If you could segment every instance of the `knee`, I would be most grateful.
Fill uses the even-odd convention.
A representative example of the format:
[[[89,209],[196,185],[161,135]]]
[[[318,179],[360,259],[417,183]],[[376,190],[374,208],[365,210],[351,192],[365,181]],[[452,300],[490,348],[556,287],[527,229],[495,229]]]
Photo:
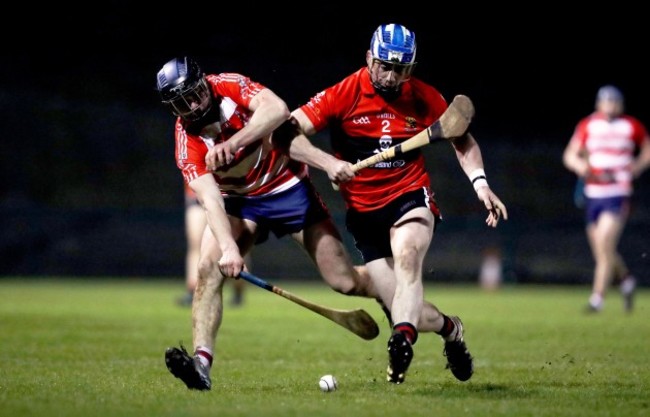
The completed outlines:
[[[407,246],[403,248],[396,254],[395,261],[403,271],[417,271],[419,268],[419,263],[421,265],[420,254],[416,247],[412,246]]]
[[[352,280],[345,281],[339,281],[332,284],[331,287],[333,290],[344,295],[350,296],[361,295],[359,286]]]
[[[224,278],[220,271],[217,263],[207,259],[201,259],[198,264],[198,282],[204,284],[217,284],[223,282]]]
[[[359,296],[368,297],[370,293],[369,282],[367,279],[355,272],[351,274],[339,274],[335,280],[328,280],[331,288],[337,292],[349,296]]]

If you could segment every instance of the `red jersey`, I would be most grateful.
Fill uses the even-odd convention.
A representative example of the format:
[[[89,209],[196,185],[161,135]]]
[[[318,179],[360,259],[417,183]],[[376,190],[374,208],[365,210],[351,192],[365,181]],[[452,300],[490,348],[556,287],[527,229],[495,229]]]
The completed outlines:
[[[273,146],[272,134],[236,151],[232,162],[214,172],[207,171],[205,159],[208,150],[216,144],[227,140],[247,124],[252,114],[248,107],[252,98],[266,87],[242,75],[234,73],[224,73],[216,75],[207,75],[206,79],[213,95],[213,106],[209,114],[197,122],[188,122],[178,117],[175,126],[175,155],[177,166],[181,169],[185,184],[203,175],[212,174],[220,187],[222,194],[226,195],[230,194],[255,196],[274,193],[290,188],[308,173],[306,165],[290,159],[287,154]]]
[[[354,163],[401,143],[423,130],[439,119],[447,108],[447,102],[435,88],[413,77],[403,84],[400,97],[388,103],[373,89],[368,70],[364,67],[314,96],[301,108],[318,131],[329,126],[332,149],[338,158]],[[384,161],[359,171],[352,181],[340,184],[340,190],[347,206],[361,212],[375,210],[382,207],[404,193],[425,187],[430,187],[430,178],[426,170],[424,157],[419,149],[400,155],[399,159]]]
[[[640,146],[647,133],[646,129],[640,121],[628,115],[622,115],[611,120],[599,113],[595,112],[581,120],[577,125],[572,140],[577,140],[587,152],[591,175],[586,176],[584,192],[587,197],[594,198],[605,198],[631,195],[633,191],[633,178],[631,167],[636,149]]]

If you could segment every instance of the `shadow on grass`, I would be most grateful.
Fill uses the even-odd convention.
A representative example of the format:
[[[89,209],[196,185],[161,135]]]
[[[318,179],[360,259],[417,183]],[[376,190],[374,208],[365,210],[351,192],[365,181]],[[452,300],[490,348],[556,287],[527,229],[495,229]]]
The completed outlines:
[[[472,398],[477,399],[489,399],[494,400],[502,398],[511,400],[517,398],[529,398],[536,395],[535,391],[525,387],[515,387],[506,385],[490,383],[476,383],[468,384],[448,383],[444,384],[427,385],[413,390],[413,394],[429,397],[437,397],[447,399],[455,398],[460,399]]]

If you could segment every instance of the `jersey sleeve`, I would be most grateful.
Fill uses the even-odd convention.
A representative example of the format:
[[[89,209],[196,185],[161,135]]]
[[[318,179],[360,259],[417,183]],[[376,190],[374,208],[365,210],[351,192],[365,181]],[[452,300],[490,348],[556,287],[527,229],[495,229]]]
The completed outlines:
[[[203,175],[210,173],[207,168],[205,161],[205,156],[207,152],[207,147],[203,141],[196,137],[189,135],[182,127],[180,119],[176,122],[175,135],[175,157],[177,166],[181,171],[183,176],[184,184],[189,185],[190,182]]]
[[[328,123],[329,105],[327,102],[331,94],[327,95],[329,89],[325,89],[314,96],[305,104],[300,107],[300,108],[311,122],[317,132],[326,127]]]
[[[256,95],[266,87],[260,83],[252,80],[248,77],[237,73],[223,73],[216,75],[208,75],[206,78],[214,93],[219,97],[228,97],[236,103],[248,108],[251,100]]]
[[[313,125],[316,131],[322,130],[330,124],[330,122],[343,119],[346,113],[352,106],[351,102],[358,97],[358,84],[357,75],[356,73],[323,90],[315,95],[305,104],[300,107]]]
[[[641,146],[645,138],[648,134],[647,128],[637,119],[628,115],[628,119],[631,124],[633,128],[632,138],[637,146]]]
[[[580,120],[576,126],[573,134],[570,141],[576,141],[582,146],[584,146],[588,135],[588,131],[587,127],[589,119],[585,118]]]

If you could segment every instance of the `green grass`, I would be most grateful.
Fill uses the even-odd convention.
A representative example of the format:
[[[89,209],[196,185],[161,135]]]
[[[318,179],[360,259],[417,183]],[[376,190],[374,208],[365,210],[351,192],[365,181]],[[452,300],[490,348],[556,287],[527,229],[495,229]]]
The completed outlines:
[[[415,356],[405,383],[397,386],[385,382],[387,325],[375,301],[338,295],[321,284],[309,285],[290,281],[273,283],[303,298],[337,308],[365,308],[380,323],[381,333],[377,339],[367,342],[333,323],[281,297],[251,285],[247,286],[245,305],[239,309],[226,306],[212,374],[213,390],[208,392],[190,391],[167,371],[163,359],[165,347],[182,342],[191,349],[190,310],[175,306],[174,298],[182,293],[182,280],[104,280],[0,279],[0,414],[4,416],[117,416],[121,417],[236,416],[400,416],[404,417],[513,416],[650,416],[650,322],[648,318],[650,291],[640,290],[634,315],[624,315],[619,295],[612,290],[601,315],[586,315],[581,312],[590,290],[586,287],[540,287],[510,286],[493,293],[470,286],[427,286],[427,298],[449,313],[461,316],[466,326],[466,340],[475,358],[475,374],[469,382],[457,382],[445,367],[441,340],[433,334],[422,334],[414,348]],[[339,391],[323,394],[318,387],[319,376],[330,373],[338,377]]]

